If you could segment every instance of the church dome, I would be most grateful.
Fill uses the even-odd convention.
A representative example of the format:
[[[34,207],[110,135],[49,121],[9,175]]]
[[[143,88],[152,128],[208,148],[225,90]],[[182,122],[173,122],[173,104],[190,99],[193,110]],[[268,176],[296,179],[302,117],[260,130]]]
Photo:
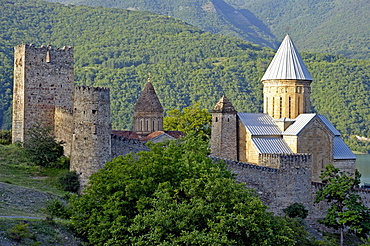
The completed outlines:
[[[268,80],[308,80],[312,81],[313,80],[303,61],[288,34],[283,41],[273,59],[265,73],[261,81]]]
[[[163,113],[163,108],[157,96],[153,86],[151,82],[148,82],[145,87],[136,104],[134,108],[134,112],[158,112]]]

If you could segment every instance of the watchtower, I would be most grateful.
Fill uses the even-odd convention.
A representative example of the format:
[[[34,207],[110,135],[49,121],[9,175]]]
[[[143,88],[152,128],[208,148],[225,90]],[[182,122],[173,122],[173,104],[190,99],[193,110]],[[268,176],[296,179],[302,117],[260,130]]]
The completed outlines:
[[[110,118],[110,92],[109,88],[103,87],[95,87],[79,86],[75,88],[75,99],[73,113],[74,130],[72,140],[72,148],[70,169],[75,171],[79,174],[81,191],[85,187],[91,175],[104,167],[104,163],[111,160],[111,134],[112,130]]]
[[[14,79],[12,123],[13,127],[12,136],[12,142],[23,142],[27,136],[27,131],[36,124],[40,124],[46,126],[54,127],[54,120],[55,108],[60,107],[70,111],[73,106],[74,69],[73,62],[73,47],[54,48],[50,46],[35,47],[31,44],[22,44],[14,47]]]
[[[211,155],[231,160],[238,160],[237,137],[237,112],[229,100],[223,95],[219,102],[215,106],[212,112],[212,120],[211,143]]]

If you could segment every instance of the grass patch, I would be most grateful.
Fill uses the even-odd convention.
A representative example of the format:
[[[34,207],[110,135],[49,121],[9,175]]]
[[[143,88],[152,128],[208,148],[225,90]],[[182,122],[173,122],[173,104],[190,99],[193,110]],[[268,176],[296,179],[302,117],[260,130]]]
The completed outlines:
[[[43,220],[32,220],[4,219],[0,219],[0,245],[4,245],[1,243],[8,243],[5,245],[72,245],[81,245],[81,242],[73,236],[73,234],[70,229],[70,221],[56,221],[52,224],[47,222]],[[19,241],[13,239],[18,239],[13,235],[20,235]],[[26,233],[23,231],[26,230]],[[21,228],[22,230],[18,229]]]
[[[19,186],[35,189],[40,191],[47,192],[57,195],[62,195],[65,193],[57,188],[57,176],[62,172],[66,169],[46,168],[41,168],[38,166],[34,166],[27,154],[26,150],[16,145],[0,145],[0,182],[2,182]]]

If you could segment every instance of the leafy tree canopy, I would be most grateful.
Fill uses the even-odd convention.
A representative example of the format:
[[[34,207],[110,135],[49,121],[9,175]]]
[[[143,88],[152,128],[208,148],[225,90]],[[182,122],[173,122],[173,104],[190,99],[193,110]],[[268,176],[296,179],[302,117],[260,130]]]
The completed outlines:
[[[78,233],[87,238],[91,245],[309,245],[306,235],[300,226],[289,220],[273,216],[251,190],[247,189],[244,184],[235,182],[224,163],[214,163],[208,156],[207,144],[193,134],[189,134],[180,140],[150,145],[151,152],[141,152],[136,156],[119,157],[106,164],[105,168],[91,176],[90,184],[82,196],[73,198],[71,202],[73,207],[74,214],[72,218],[73,224]]]
[[[195,103],[187,107],[183,108],[182,112],[177,109],[173,109],[169,111],[164,119],[164,130],[182,131],[187,134],[193,132],[200,135],[206,140],[210,139],[211,131],[212,117],[208,110],[209,109],[201,109],[200,103]]]
[[[321,220],[319,222],[329,227],[340,230],[341,236],[340,245],[343,245],[344,228],[348,227],[350,231],[363,235],[370,231],[370,211],[361,203],[359,195],[354,192],[353,188],[360,183],[360,173],[356,170],[355,176],[341,171],[332,165],[327,165],[320,176],[325,186],[317,191],[315,203],[326,201],[330,204],[326,216]]]
[[[28,131],[28,137],[23,144],[24,148],[26,149],[29,154],[32,161],[37,165],[44,167],[52,167],[54,164],[59,165],[56,161],[63,156],[63,150],[62,141],[57,141],[54,136],[51,132],[51,128],[43,126],[44,125],[37,124]]]

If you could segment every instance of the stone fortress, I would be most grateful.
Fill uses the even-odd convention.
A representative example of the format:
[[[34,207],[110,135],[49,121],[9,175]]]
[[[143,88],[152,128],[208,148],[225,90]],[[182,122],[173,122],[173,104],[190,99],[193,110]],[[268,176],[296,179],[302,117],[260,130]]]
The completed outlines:
[[[333,164],[343,170],[354,172],[356,158],[340,137],[340,133],[335,128],[324,116],[310,113],[310,85],[312,78],[288,35],[287,35],[262,79],[264,86],[264,114],[238,113],[224,95],[212,110],[211,158],[216,161],[224,159],[232,171],[237,174],[237,181],[246,183],[248,187],[256,189],[264,202],[275,214],[283,214],[282,209],[295,202],[303,203],[310,212],[309,217],[313,219],[321,217],[325,203],[314,204],[315,191],[321,186],[318,176],[326,164]],[[51,126],[57,139],[65,142],[64,147],[65,154],[71,157],[71,170],[77,170],[82,188],[86,185],[90,176],[104,166],[104,163],[115,157],[148,149],[145,144],[148,141],[159,141],[181,137],[181,132],[163,131],[163,108],[149,79],[134,108],[134,131],[113,131],[110,119],[110,101],[109,88],[80,86],[74,86],[73,48],[65,47],[61,49],[43,46],[38,48],[27,44],[15,46],[14,65],[13,127],[13,142],[23,142],[27,137],[27,132],[37,124]],[[365,204],[370,207],[369,193],[365,190],[358,190]]]
[[[149,150],[145,143],[150,140],[154,142],[178,138],[184,133],[173,131],[163,131],[163,109],[150,81],[146,85],[134,108],[134,131],[113,131],[110,118],[110,88],[100,87],[74,86],[74,60],[72,47],[54,48],[50,46],[35,47],[27,44],[15,46],[14,61],[14,88],[13,93],[12,142],[24,142],[28,135],[29,130],[36,125],[52,127],[56,139],[64,142],[64,153],[71,158],[70,170],[75,170],[80,176],[81,187],[86,186],[89,176],[103,167],[105,163],[120,155],[125,155],[131,152],[135,153],[144,150]]]

